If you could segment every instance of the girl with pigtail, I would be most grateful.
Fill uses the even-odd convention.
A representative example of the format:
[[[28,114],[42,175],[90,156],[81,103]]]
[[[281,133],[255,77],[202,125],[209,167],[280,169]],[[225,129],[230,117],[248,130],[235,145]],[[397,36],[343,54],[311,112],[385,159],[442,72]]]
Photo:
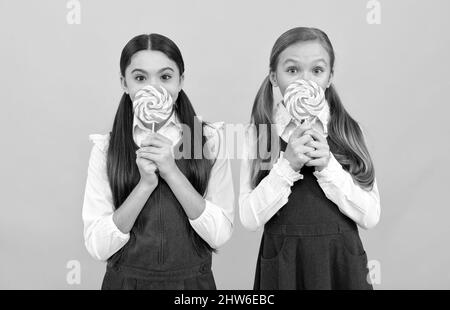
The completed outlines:
[[[120,77],[123,94],[117,110],[111,132],[105,135],[97,134],[89,135],[94,144],[90,155],[82,215],[84,226],[84,237],[87,250],[96,259],[107,263],[101,289],[216,289],[215,281],[211,270],[212,254],[230,238],[233,229],[234,197],[230,162],[226,155],[223,123],[207,123],[200,120],[183,88],[184,76],[184,63],[179,49],[173,41],[160,34],[144,34],[132,38],[123,48],[120,60]],[[146,105],[140,110],[142,99],[154,100],[154,105]],[[180,158],[174,158],[179,149],[184,155]]]
[[[315,28],[298,27],[290,30],[281,35],[275,43],[271,52],[269,72],[256,96],[252,110],[251,123],[247,129],[241,171],[239,205],[241,222],[248,229],[254,231],[264,226],[255,275],[254,289],[373,289],[368,277],[367,256],[358,233],[358,226],[364,229],[374,228],[380,217],[380,199],[373,164],[360,127],[345,109],[332,83],[334,71],[335,55],[331,42],[324,32]],[[312,86],[311,92],[323,92],[323,102],[311,117],[299,110],[286,99],[298,95],[290,90],[301,84]],[[273,87],[278,87],[284,100],[274,103],[273,96]]]

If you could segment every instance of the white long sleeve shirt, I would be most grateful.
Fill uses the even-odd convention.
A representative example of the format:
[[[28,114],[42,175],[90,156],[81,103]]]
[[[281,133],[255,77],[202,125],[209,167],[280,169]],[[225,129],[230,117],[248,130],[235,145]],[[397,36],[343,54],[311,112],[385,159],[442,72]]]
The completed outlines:
[[[101,261],[105,261],[127,243],[130,237],[129,233],[122,233],[115,224],[113,220],[114,209],[111,190],[107,176],[106,167],[106,158],[109,141],[109,135],[93,134],[88,137],[94,144],[90,154],[82,213],[82,217],[84,225],[84,235],[85,245],[90,255]],[[189,221],[194,230],[213,248],[217,248],[223,245],[230,237],[233,231],[234,209],[234,194],[230,161],[226,153],[223,121],[205,126],[204,134],[207,139],[207,145],[212,154],[217,158],[212,168],[209,181],[205,195],[205,209],[199,217]],[[181,127],[178,119],[174,113],[158,132],[173,141],[173,146],[181,140]],[[134,117],[133,138],[140,143],[145,137],[145,132],[149,130]]]
[[[281,151],[279,157],[266,177],[253,189],[251,183],[251,165],[256,147],[256,132],[253,125],[248,125],[246,131],[246,137],[243,150],[240,173],[240,184],[239,207],[241,223],[249,230],[255,231],[263,226],[288,202],[288,198],[291,193],[291,186],[297,181],[301,182],[302,176],[299,172],[294,171]],[[332,154],[328,164],[321,172],[315,171],[313,173],[327,198],[336,204],[340,211],[354,221],[363,229],[373,228],[378,223],[380,216],[380,198],[376,178],[372,191],[367,191],[354,182],[352,176],[346,171],[342,167]],[[278,133],[284,141],[288,142],[290,135],[296,126],[290,114],[281,102],[280,102],[274,106],[274,121]],[[313,128],[320,132],[326,137],[330,114],[328,104],[325,109],[319,115],[317,121],[313,123]]]

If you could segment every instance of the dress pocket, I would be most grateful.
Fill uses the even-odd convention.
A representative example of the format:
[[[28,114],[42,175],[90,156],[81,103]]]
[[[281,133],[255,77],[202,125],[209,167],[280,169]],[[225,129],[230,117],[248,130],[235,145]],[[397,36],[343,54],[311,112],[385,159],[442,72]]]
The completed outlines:
[[[346,232],[339,234],[339,237],[333,239],[334,254],[332,259],[334,272],[333,289],[344,290],[372,290],[373,288],[368,279],[369,270],[367,266],[368,262],[366,252],[363,247],[358,234]]]
[[[265,233],[263,237],[263,246],[261,258],[261,261],[269,262],[270,261],[276,261],[279,257],[283,251],[286,245],[287,241],[286,242],[287,237],[282,235],[278,235]]]
[[[339,242],[342,246],[342,247],[347,254],[356,258],[364,258],[366,255],[366,251],[365,251],[359,235],[353,231],[349,231],[347,232],[343,232],[338,235],[339,241]]]
[[[263,249],[262,254],[260,258],[260,276],[258,286],[261,290],[275,290],[279,289],[280,285],[280,269],[282,269],[281,257],[286,248],[287,243],[287,237],[279,235],[264,234],[263,245]]]

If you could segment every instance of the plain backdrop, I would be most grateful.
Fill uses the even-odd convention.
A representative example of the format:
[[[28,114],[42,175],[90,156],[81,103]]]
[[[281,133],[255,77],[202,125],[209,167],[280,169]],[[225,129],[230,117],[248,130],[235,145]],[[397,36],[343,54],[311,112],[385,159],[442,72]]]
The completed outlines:
[[[374,163],[381,195],[382,220],[373,230],[360,231],[369,259],[379,262],[381,279],[374,289],[450,289],[450,276],[449,173],[449,90],[450,4],[447,0],[422,1],[412,0],[381,1],[381,24],[368,24],[367,19],[368,10],[366,0],[327,1],[195,0],[177,1],[81,1],[81,24],[67,24],[67,1],[42,1],[0,0],[0,30],[1,46],[0,69],[1,131],[0,289],[99,289],[105,270],[105,264],[94,260],[84,248],[81,213],[89,154],[92,146],[88,139],[88,134],[109,132],[122,93],[119,81],[119,57],[123,46],[136,34],[157,32],[170,37],[180,47],[186,64],[185,89],[199,114],[208,121],[222,121],[235,124],[248,122],[255,94],[267,72],[270,50],[280,34],[295,26],[312,26],[323,29],[332,40],[336,53],[335,84],[346,108],[363,126]],[[218,289],[251,289],[261,232],[248,232],[242,228],[236,208],[234,235],[213,259],[213,268]],[[78,261],[81,269],[80,284],[68,284],[67,279],[71,261]],[[232,161],[236,195],[239,191],[239,159]]]

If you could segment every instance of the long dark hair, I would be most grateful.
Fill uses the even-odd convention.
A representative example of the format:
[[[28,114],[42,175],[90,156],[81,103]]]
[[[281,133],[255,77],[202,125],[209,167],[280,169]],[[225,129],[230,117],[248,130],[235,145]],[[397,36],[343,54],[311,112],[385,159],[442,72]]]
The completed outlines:
[[[115,209],[119,208],[140,180],[140,174],[136,162],[136,156],[135,152],[138,148],[133,139],[132,129],[134,112],[131,99],[128,94],[123,93],[115,117],[110,137],[110,141],[107,156],[107,174],[112,193]],[[125,77],[125,70],[129,65],[134,54],[143,50],[161,51],[170,59],[175,62],[180,72],[180,75],[184,73],[184,62],[180,50],[172,40],[160,34],[143,34],[132,38],[125,46],[122,51],[120,61],[120,70],[122,77]],[[174,111],[181,124],[187,125],[190,129],[190,145],[194,146],[197,141],[202,141],[203,147],[207,139],[202,135],[201,139],[195,139],[195,132],[203,133],[193,128],[203,128],[206,124],[198,119],[194,109],[187,95],[181,90],[174,105]],[[186,176],[193,186],[201,195],[205,194],[213,162],[205,157],[198,159],[194,155],[195,148],[191,147],[191,155],[187,160],[187,171]],[[191,228],[186,215],[186,224],[189,228],[191,238],[196,249],[200,253],[207,251],[215,251]]]
[[[332,83],[325,91],[325,95],[330,107],[330,120],[327,140],[333,154],[346,171],[350,173],[355,181],[364,188],[369,189],[373,186],[375,175],[374,167],[360,128],[358,124],[345,109]],[[257,140],[257,148],[262,143],[266,143],[266,147],[261,148],[274,155],[279,150],[271,150],[271,146],[278,146],[272,142],[274,133],[271,127],[259,125],[273,123],[273,87],[268,75],[264,80],[256,96],[252,110],[251,123],[255,125]],[[281,35],[273,46],[270,57],[270,72],[276,72],[279,56],[287,47],[300,42],[317,40],[325,49],[328,53],[330,58],[331,72],[334,73],[335,54],[331,43],[327,35],[322,31],[315,28],[298,27],[289,30]],[[257,186],[265,172],[261,168],[262,164],[269,160],[260,158],[258,151],[258,157],[252,161],[252,185]],[[272,160],[277,157],[271,156]]]

